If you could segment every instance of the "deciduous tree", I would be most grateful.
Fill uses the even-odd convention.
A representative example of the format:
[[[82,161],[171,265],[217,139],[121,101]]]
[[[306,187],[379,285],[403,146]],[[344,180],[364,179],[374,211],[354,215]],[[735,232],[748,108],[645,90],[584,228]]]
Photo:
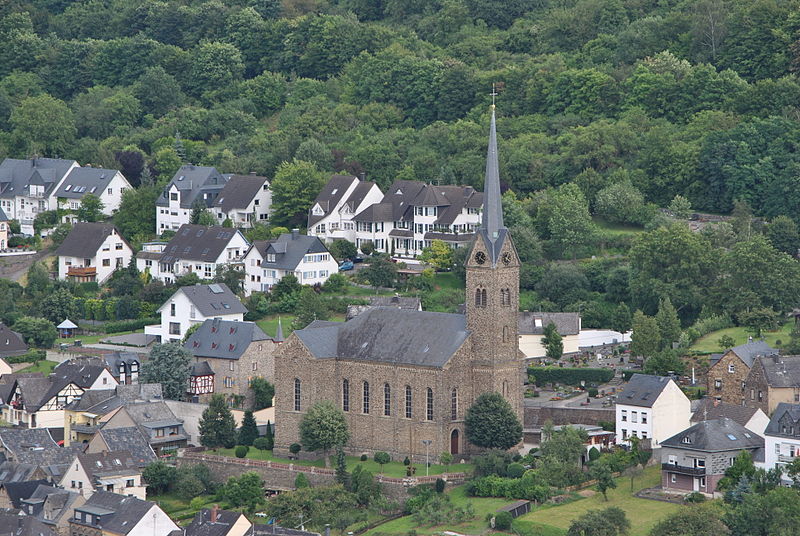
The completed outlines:
[[[164,397],[173,400],[183,400],[187,392],[192,354],[178,343],[156,343],[150,353],[149,359],[142,367],[141,379],[143,383],[161,383]]]
[[[302,418],[299,428],[301,442],[306,450],[315,451],[322,451],[328,465],[328,450],[346,445],[350,437],[346,421],[343,412],[328,401],[321,401],[313,405]]]
[[[465,433],[468,440],[473,444],[479,447],[500,449],[507,450],[518,444],[522,439],[522,426],[508,401],[503,398],[501,394],[494,392],[488,392],[480,395],[472,406],[468,409],[465,420]]]

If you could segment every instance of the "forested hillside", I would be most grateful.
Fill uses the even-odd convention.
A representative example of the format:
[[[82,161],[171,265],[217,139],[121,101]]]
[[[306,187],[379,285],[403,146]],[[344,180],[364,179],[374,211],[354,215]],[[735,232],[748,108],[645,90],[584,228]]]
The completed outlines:
[[[760,307],[783,313],[800,299],[800,270],[792,255],[800,244],[795,223],[800,219],[800,85],[794,71],[800,67],[800,2],[785,0],[424,0],[210,0],[4,0],[0,6],[0,156],[60,156],[122,170],[132,184],[145,186],[116,221],[126,234],[145,236],[153,230],[147,215],[158,190],[183,161],[216,166],[221,172],[257,172],[269,177],[304,176],[319,182],[332,172],[365,173],[382,187],[399,178],[481,187],[492,84],[497,82],[501,169],[508,220],[526,260],[522,286],[533,291],[525,305],[545,309],[581,309],[588,327],[618,316],[623,328],[636,307],[654,315],[661,299],[669,296],[685,326],[711,313],[748,314]],[[685,219],[690,210],[729,214],[737,205],[738,220],[701,233],[666,225],[660,206]],[[624,257],[580,266],[546,263],[547,259],[589,257],[599,251]],[[632,233],[595,226],[610,223],[655,229],[634,242]],[[751,224],[748,211],[769,225]]]

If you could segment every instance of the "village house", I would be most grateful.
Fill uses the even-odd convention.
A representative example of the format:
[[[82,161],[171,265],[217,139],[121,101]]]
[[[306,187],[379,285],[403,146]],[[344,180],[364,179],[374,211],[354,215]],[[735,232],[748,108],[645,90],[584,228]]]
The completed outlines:
[[[518,318],[520,339],[519,343],[520,349],[528,358],[543,358],[546,354],[546,349],[541,341],[545,328],[552,323],[562,337],[563,349],[564,354],[578,353],[579,349],[581,326],[581,318],[579,313],[568,312],[564,313],[540,312],[531,312],[525,311],[519,313]]]
[[[61,487],[80,494],[88,499],[97,491],[106,491],[128,496],[133,496],[144,500],[146,496],[145,486],[142,482],[142,473],[136,462],[128,451],[111,451],[99,453],[78,453],[72,461],[59,483]]]
[[[58,482],[74,456],[81,450],[75,447],[61,447],[54,440],[49,430],[42,428],[35,429],[29,428],[2,428],[0,432],[0,450],[7,460],[35,467],[34,475],[44,478],[51,482]]]
[[[150,244],[148,248],[136,256],[137,267],[140,271],[149,273],[153,278],[161,280],[166,284],[171,284],[177,277],[191,273],[196,273],[200,279],[212,279],[216,274],[218,268],[239,262],[250,245],[239,230],[218,226],[206,226],[185,224],[180,227],[173,238],[165,245]]]
[[[63,280],[70,280],[76,282],[94,282],[103,283],[116,269],[128,266],[133,255],[132,247],[113,225],[102,223],[87,223],[83,222],[75,224],[70,232],[56,251],[58,259],[58,279]]]
[[[139,468],[144,468],[158,459],[156,454],[145,436],[136,425],[126,427],[112,428],[101,427],[86,445],[81,445],[80,450],[88,454],[95,454],[107,452],[128,451]]]
[[[213,283],[182,287],[177,290],[157,311],[161,316],[161,324],[145,326],[144,332],[148,335],[154,335],[159,342],[180,342],[190,327],[214,318],[233,321],[243,321],[243,317],[248,311],[235,294],[223,283]]]
[[[179,527],[164,513],[156,503],[142,500],[132,496],[126,496],[104,491],[97,491],[81,506],[74,509],[74,515],[70,522],[70,536],[168,536],[174,531],[179,531]]]
[[[227,181],[215,168],[188,164],[182,166],[175,174],[156,201],[156,232],[159,236],[166,231],[176,231],[182,226],[190,223],[192,211],[196,205],[204,209],[211,208],[215,200],[219,196]]]
[[[54,208],[69,212],[62,220],[68,223],[78,223],[77,212],[83,198],[90,194],[99,198],[102,203],[102,213],[107,216],[112,216],[120,206],[123,191],[133,188],[119,170],[106,169],[87,166],[72,168],[53,194],[57,202]]]
[[[138,383],[139,374],[141,366],[139,353],[131,352],[124,352],[116,351],[109,354],[103,354],[102,359],[104,364],[120,385],[129,385]]]
[[[48,479],[43,478],[33,480],[29,480],[10,482],[4,482],[0,487],[0,508],[5,509],[15,509],[19,510],[21,507],[21,501],[31,496],[40,485],[49,485]]]
[[[7,495],[3,488],[9,484],[38,480],[47,481],[48,474],[38,466],[36,465],[13,461],[7,461],[0,462],[0,509],[6,508],[10,508]]]
[[[243,513],[235,511],[225,510],[219,509],[216,505],[210,509],[204,508],[197,512],[192,521],[185,529],[184,536],[252,536],[252,524]]]
[[[747,451],[754,455],[754,459],[763,458],[764,438],[750,431],[731,419],[723,418],[712,420],[702,421],[661,442],[662,488],[667,491],[698,492],[711,496],[716,492],[719,481],[738,455],[743,451]]]
[[[39,484],[30,495],[20,500],[19,510],[26,516],[33,517],[52,529],[60,536],[69,536],[69,520],[72,516],[74,508],[82,506],[85,502],[85,498],[74,492],[43,484]]]
[[[0,163],[0,207],[10,219],[17,220],[20,224],[22,233],[26,235],[34,235],[33,222],[37,215],[43,212],[56,209],[57,203],[54,193],[72,169],[80,166],[75,160],[44,158],[38,157],[24,160],[7,158]]]
[[[209,210],[221,226],[227,219],[235,228],[251,228],[254,223],[268,223],[272,200],[272,193],[270,189],[270,184],[266,177],[258,176],[253,172],[249,175],[226,175],[227,182],[214,201]]]
[[[28,346],[25,342],[21,334],[13,331],[0,321],[0,358],[12,357],[25,354],[28,350]],[[9,374],[12,372],[11,367],[4,361],[0,359],[0,375]]]
[[[633,436],[643,440],[649,440],[652,447],[658,447],[660,442],[687,428],[691,414],[691,403],[675,382],[670,377],[634,374],[618,396],[616,407],[616,425],[617,441],[628,443]]]
[[[3,528],[3,534],[9,535],[40,536],[60,536],[52,528],[35,517],[24,515],[20,515],[12,511],[0,512],[0,524]]]
[[[128,428],[133,426],[137,427],[157,456],[174,453],[177,449],[187,446],[189,436],[184,429],[183,421],[177,418],[164,401],[142,402],[127,404],[120,408],[102,427],[103,431],[112,430],[116,428]]]
[[[302,285],[322,285],[333,274],[338,272],[338,263],[318,237],[299,234],[299,230],[295,229],[289,233],[285,233],[275,240],[265,241],[257,241],[247,250],[243,260],[245,272],[244,288],[247,296],[256,291],[267,292],[286,275],[293,274]]]
[[[743,403],[750,407],[758,408],[768,414],[772,414],[780,403],[800,404],[800,356],[783,356],[776,353],[771,355],[757,357],[743,385]]]
[[[707,395],[730,404],[745,405],[745,382],[757,357],[773,355],[778,353],[777,349],[771,348],[764,340],[757,340],[729,349],[720,356],[712,356],[711,365],[707,373]]]
[[[768,424],[770,419],[761,409],[752,407],[730,404],[712,398],[706,397],[699,401],[689,421],[693,424],[707,420],[713,420],[723,418],[731,419],[752,432],[763,436],[764,431]]]
[[[792,404],[784,402],[779,402],[776,407],[764,434],[765,445],[764,450],[763,468],[768,470],[776,468],[782,471],[784,484],[792,485],[785,471],[785,466],[800,456],[800,404]]]
[[[364,176],[359,177],[343,175],[333,175],[317,196],[309,211],[307,228],[309,236],[315,236],[327,244],[335,240],[347,240],[356,244],[356,232],[353,217],[367,208],[381,201],[383,194],[380,189],[374,182],[366,181]]]
[[[1,207],[0,210],[0,252],[2,252],[8,248],[9,248],[9,242],[10,224],[10,220]]]
[[[274,382],[274,363],[273,352],[278,343],[262,331],[255,323],[215,319],[206,319],[183,345],[194,357],[195,361],[190,379],[188,393],[194,402],[208,403],[214,393],[223,395],[232,406],[251,408],[253,401],[253,394],[249,386],[253,378],[266,378],[269,382]]]

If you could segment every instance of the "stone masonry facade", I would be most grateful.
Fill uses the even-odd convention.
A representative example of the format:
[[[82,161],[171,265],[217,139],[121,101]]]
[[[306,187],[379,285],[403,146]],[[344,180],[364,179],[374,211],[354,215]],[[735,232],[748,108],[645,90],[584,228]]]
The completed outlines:
[[[769,415],[769,393],[770,389],[764,368],[759,359],[756,359],[745,381],[745,386],[743,395],[746,406],[762,410],[765,414]]]
[[[195,362],[207,362],[215,373],[214,380],[214,394],[223,394],[228,401],[233,401],[236,396],[243,397],[243,403],[240,407],[247,409],[252,408],[254,396],[252,391],[249,387],[251,379],[259,377],[274,383],[275,373],[274,350],[280,344],[268,339],[264,340],[252,341],[248,347],[238,360],[232,359],[201,357],[195,357]],[[208,404],[213,394],[204,394],[199,396],[199,402]]]
[[[732,351],[728,350],[709,370],[707,374],[707,394],[724,402],[742,406],[745,399],[745,382],[750,371],[749,367]]]

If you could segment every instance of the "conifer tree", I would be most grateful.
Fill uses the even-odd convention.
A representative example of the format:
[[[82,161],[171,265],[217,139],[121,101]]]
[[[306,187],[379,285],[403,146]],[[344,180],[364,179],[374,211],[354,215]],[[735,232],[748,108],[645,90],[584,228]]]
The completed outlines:
[[[238,444],[243,445],[252,446],[254,441],[258,436],[258,431],[255,419],[252,410],[247,410],[244,414],[241,427],[239,431],[239,439]]]
[[[230,410],[227,406],[224,396],[220,394],[214,394],[208,407],[203,413],[199,424],[200,432],[200,441],[202,445],[208,448],[218,448],[220,447],[231,448],[236,444],[236,435],[235,422]]]

